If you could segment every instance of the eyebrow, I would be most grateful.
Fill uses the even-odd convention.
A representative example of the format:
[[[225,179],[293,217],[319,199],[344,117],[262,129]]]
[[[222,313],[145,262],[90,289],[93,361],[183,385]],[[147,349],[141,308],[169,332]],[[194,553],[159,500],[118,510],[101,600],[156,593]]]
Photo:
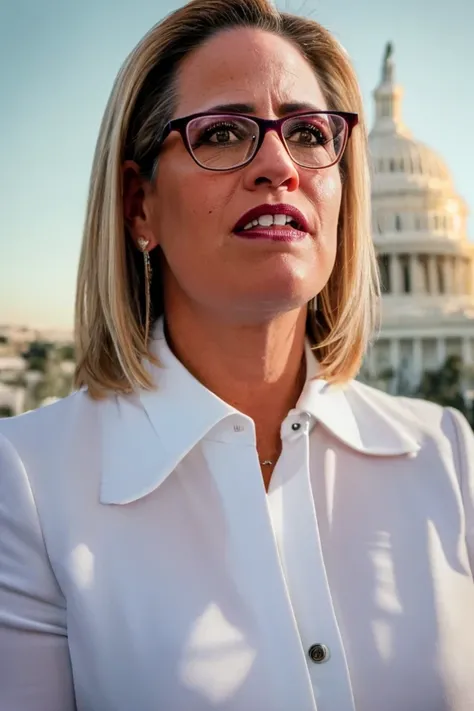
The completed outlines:
[[[206,110],[207,112],[224,113],[232,113],[253,114],[257,113],[255,106],[251,104],[239,103],[232,103],[228,104],[221,104],[213,106]],[[280,105],[278,109],[278,115],[281,116],[297,112],[313,112],[321,111],[325,110],[313,104],[306,102],[288,102]]]

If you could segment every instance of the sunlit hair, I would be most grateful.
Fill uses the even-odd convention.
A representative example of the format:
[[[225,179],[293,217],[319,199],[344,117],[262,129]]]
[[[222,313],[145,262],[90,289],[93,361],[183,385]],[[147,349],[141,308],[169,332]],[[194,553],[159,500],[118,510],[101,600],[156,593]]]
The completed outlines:
[[[76,310],[77,386],[87,386],[92,397],[100,397],[111,391],[128,392],[138,387],[154,387],[144,363],[150,356],[145,338],[145,293],[143,259],[134,246],[124,223],[122,195],[122,165],[126,158],[139,163],[155,149],[165,126],[173,116],[176,104],[176,75],[183,58],[219,31],[240,27],[253,27],[274,33],[294,43],[314,68],[329,109],[357,112],[361,119],[350,139],[341,163],[343,190],[338,229],[338,246],[335,266],[328,282],[319,295],[317,311],[308,310],[307,333],[321,365],[321,376],[332,382],[345,383],[357,374],[376,323],[379,291],[377,265],[371,236],[370,213],[370,190],[363,106],[356,77],[346,52],[327,30],[314,21],[278,11],[269,0],[193,0],[151,29],[126,60],[117,77],[102,121],[93,163],[77,285]],[[163,310],[159,247],[151,252],[153,272],[152,309],[155,320]]]

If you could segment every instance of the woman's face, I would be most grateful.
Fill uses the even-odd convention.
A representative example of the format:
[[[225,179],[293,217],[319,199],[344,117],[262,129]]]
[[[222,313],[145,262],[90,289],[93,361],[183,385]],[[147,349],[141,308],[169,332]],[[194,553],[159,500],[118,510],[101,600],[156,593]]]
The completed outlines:
[[[155,185],[146,193],[145,204],[151,249],[159,243],[164,254],[165,304],[185,304],[196,313],[203,309],[238,321],[255,322],[303,306],[322,289],[327,282],[335,262],[338,218],[341,200],[341,182],[338,165],[315,171],[295,165],[274,131],[267,133],[260,151],[249,165],[228,173],[211,172],[199,167],[187,152],[179,134],[175,131],[169,135],[160,154]],[[314,71],[294,46],[278,36],[255,29],[235,29],[215,36],[189,56],[181,66],[177,79],[178,99],[175,117],[181,117],[230,104],[248,104],[245,113],[274,120],[285,114],[284,105],[299,103],[323,110],[328,108]],[[244,213],[258,205],[279,203],[294,206],[304,214],[310,230],[299,242],[243,238],[232,231]]]

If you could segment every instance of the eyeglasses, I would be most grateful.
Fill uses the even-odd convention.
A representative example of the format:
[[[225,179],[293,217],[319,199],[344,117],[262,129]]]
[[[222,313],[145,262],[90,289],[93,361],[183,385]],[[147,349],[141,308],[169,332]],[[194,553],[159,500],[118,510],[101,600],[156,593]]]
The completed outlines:
[[[256,155],[261,147],[268,131],[275,131],[292,159],[299,166],[311,169],[327,168],[339,162],[343,154],[352,130],[358,124],[358,115],[354,113],[333,111],[318,111],[301,113],[276,120],[270,120],[238,114],[220,114],[200,113],[170,121],[165,128],[160,145],[172,131],[179,132],[187,150],[196,163],[204,169],[214,171],[229,171],[248,165]]]

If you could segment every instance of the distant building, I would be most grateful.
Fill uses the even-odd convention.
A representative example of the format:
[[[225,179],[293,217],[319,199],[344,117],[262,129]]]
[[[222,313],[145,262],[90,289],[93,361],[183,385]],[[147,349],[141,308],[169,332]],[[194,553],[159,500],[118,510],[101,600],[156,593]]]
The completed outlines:
[[[75,366],[73,359],[74,349],[71,341],[66,339],[64,332],[59,332],[55,335],[63,340],[53,341],[45,338],[45,334],[15,327],[4,327],[0,335],[0,417],[16,415],[56,400],[68,394],[72,391]],[[33,336],[33,340],[28,340]]]
[[[35,329],[16,325],[0,324],[0,336],[8,339],[9,343],[17,346],[23,346],[35,341],[40,341],[53,342],[60,345],[73,343],[73,335],[71,330],[65,329],[39,328]]]
[[[23,413],[25,410],[25,404],[26,392],[24,388],[11,386],[4,383],[0,382],[0,417],[4,416],[17,415]]]
[[[457,193],[447,166],[435,152],[412,136],[402,119],[402,88],[396,84],[392,45],[387,45],[380,82],[374,92],[376,116],[369,140],[373,172],[372,194],[373,232],[382,279],[383,299],[381,334],[366,360],[364,368],[371,381],[383,380],[385,373],[394,373],[388,389],[397,389],[397,383],[404,381],[407,386],[416,387],[423,371],[440,367],[449,355],[459,355],[466,365],[472,365],[474,357],[474,246],[467,238],[467,205]]]
[[[74,361],[69,360],[65,360],[61,362],[60,361],[59,368],[60,372],[65,376],[68,376],[72,378],[75,372],[76,364]]]
[[[24,374],[27,365],[24,359],[19,356],[0,356],[0,370],[1,380],[4,382],[8,382],[15,379]]]

